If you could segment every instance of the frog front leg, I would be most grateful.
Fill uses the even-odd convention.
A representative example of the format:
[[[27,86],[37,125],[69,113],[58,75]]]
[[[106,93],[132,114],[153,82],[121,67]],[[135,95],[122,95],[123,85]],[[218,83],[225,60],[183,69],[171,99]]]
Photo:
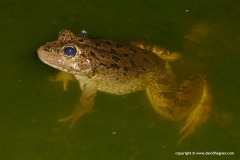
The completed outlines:
[[[59,82],[63,82],[63,87],[64,91],[67,91],[67,89],[69,81],[76,81],[76,80],[72,74],[65,72],[61,71],[60,70],[56,76],[50,76],[49,79],[50,81]]]
[[[208,120],[211,110],[211,102],[212,100],[210,91],[209,86],[204,75],[200,74],[196,76],[186,80],[180,85],[179,89],[175,89],[171,84],[173,84],[171,77],[164,76],[166,77],[157,78],[147,86],[146,91],[149,99],[154,109],[162,116],[167,119],[174,121],[178,121],[188,116],[185,124],[180,131],[181,137],[177,144],[179,144],[197,129],[200,125],[204,123]]]
[[[87,83],[81,84],[81,86],[82,92],[80,97],[79,102],[76,107],[75,110],[70,116],[59,120],[61,122],[65,121],[69,121],[70,119],[71,123],[70,128],[72,128],[77,120],[81,117],[87,113],[90,113],[92,111],[94,104],[94,100],[96,95],[97,89],[97,83],[93,82],[89,83]]]

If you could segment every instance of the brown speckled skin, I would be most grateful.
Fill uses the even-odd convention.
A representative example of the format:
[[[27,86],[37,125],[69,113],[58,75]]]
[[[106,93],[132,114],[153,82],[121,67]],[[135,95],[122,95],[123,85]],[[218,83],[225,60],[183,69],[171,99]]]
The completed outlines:
[[[190,117],[181,131],[183,134],[182,138],[178,141],[179,144],[189,135],[195,131],[202,123],[206,122],[211,110],[211,99],[209,87],[204,75],[200,74],[184,81],[178,89],[176,82],[175,77],[168,62],[162,59],[151,51],[139,48],[139,47],[110,40],[94,40],[83,36],[77,35],[68,30],[63,30],[59,35],[58,39],[47,43],[38,49],[38,56],[43,62],[57,69],[73,74],[80,84],[82,91],[79,104],[73,114],[66,118],[61,120],[62,121],[72,120],[71,128],[73,126],[76,120],[86,113],[90,112],[93,108],[95,95],[98,90],[111,94],[122,95],[128,94],[140,90],[146,90],[149,99],[153,107],[160,115],[169,120],[178,121],[185,117]],[[68,57],[64,55],[63,50],[64,46],[71,46],[77,48],[77,54],[73,57]]]
[[[111,40],[94,40],[78,35],[76,35],[66,29],[65,31],[61,32],[57,41],[47,42],[44,46],[40,47],[38,51],[40,59],[44,62],[55,68],[74,74],[76,76],[86,76],[92,80],[98,81],[98,90],[109,93],[120,95],[122,95],[145,89],[147,85],[152,79],[152,77],[164,77],[166,72],[165,69],[166,62],[161,59],[156,55],[149,51],[141,49],[137,47],[122,43]],[[68,58],[62,54],[62,49],[66,44],[76,46],[79,54],[72,58]],[[86,60],[90,62],[90,64],[86,64]]]

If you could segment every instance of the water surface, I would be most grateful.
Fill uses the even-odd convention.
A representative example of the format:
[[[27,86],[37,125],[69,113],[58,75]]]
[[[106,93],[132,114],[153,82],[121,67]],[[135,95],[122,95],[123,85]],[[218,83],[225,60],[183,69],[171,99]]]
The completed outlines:
[[[0,21],[0,71],[1,75],[0,104],[0,159],[10,159],[15,160],[24,159],[49,160],[56,159],[63,160],[67,159],[90,160],[98,159],[103,160],[154,160],[174,158],[207,158],[203,156],[176,156],[175,152],[186,151],[214,151],[235,152],[235,156],[208,156],[207,159],[237,159],[240,141],[239,131],[239,108],[240,104],[239,97],[240,84],[239,63],[240,26],[239,17],[240,6],[238,0],[222,1],[215,0],[207,1],[159,1],[155,0],[141,1],[134,0],[130,1],[102,1],[72,0],[68,1],[58,0],[47,1],[13,0],[1,0]],[[131,40],[135,40],[158,44],[181,53],[183,57],[178,61],[172,63],[173,69],[180,82],[189,76],[201,72],[205,73],[208,77],[214,99],[214,110],[208,123],[202,126],[180,146],[175,145],[179,137],[178,132],[184,122],[170,122],[160,117],[151,107],[144,92],[137,93],[125,96],[115,96],[102,93],[98,93],[95,106],[96,111],[83,117],[72,130],[68,130],[69,123],[58,123],[57,120],[71,113],[80,94],[78,83],[71,83],[68,92],[63,91],[62,84],[49,81],[48,77],[58,72],[38,60],[36,51],[37,47],[50,40],[54,40],[61,29],[70,29],[77,32],[84,28],[92,38],[107,38],[127,42]]]

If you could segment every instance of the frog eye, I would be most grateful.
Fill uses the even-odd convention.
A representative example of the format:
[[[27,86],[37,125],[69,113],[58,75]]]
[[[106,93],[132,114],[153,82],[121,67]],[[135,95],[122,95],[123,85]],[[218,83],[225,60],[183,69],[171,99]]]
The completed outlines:
[[[72,46],[66,46],[63,48],[63,52],[65,56],[70,57],[74,57],[76,55],[77,51],[76,47]]]

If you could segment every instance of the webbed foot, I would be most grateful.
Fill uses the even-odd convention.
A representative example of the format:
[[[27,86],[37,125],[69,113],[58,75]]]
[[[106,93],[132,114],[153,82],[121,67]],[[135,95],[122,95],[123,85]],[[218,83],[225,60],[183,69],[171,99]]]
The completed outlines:
[[[69,116],[64,118],[59,119],[58,121],[61,122],[71,121],[70,127],[69,127],[70,129],[73,128],[73,127],[78,119],[79,119],[84,115],[88,113],[89,113],[93,112],[92,108],[83,107],[79,106],[80,107],[77,107],[75,111]]]

